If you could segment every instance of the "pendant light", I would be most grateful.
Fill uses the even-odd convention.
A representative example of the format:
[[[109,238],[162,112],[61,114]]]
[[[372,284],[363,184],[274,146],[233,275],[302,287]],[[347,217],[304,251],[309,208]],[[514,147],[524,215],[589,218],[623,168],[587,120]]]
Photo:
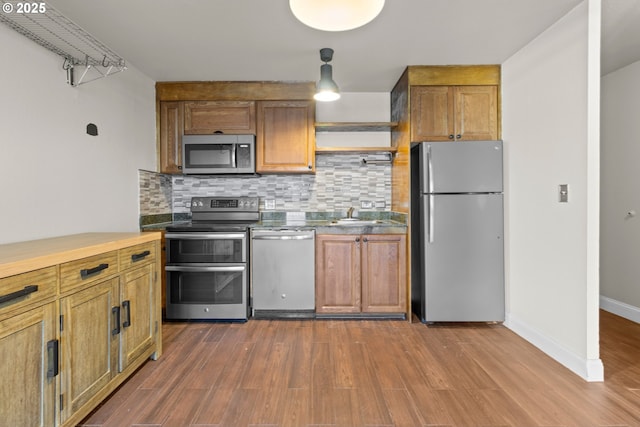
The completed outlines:
[[[289,0],[290,8],[295,17],[307,26],[320,30],[327,31],[344,31],[354,29],[364,25],[373,20],[381,11],[385,2],[384,0]]]
[[[337,84],[333,81],[332,74],[332,66],[328,62],[332,61],[333,53],[333,49],[329,48],[324,48],[320,50],[320,58],[324,63],[321,67],[321,77],[317,85],[316,93],[313,98],[318,101],[334,101],[340,98],[339,90]]]

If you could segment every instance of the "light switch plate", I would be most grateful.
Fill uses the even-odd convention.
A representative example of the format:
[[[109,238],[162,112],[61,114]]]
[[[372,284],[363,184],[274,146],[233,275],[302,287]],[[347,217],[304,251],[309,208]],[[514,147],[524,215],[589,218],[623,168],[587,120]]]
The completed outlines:
[[[568,203],[568,184],[563,184],[559,185],[559,202],[562,203]]]

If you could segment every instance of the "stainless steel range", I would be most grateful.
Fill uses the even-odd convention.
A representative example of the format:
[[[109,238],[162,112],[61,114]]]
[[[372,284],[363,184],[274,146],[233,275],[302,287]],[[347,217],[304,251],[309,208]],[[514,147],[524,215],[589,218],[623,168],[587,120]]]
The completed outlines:
[[[249,289],[249,247],[248,235],[249,225],[259,220],[259,199],[250,197],[226,198],[204,197],[194,197],[191,201],[192,222],[167,227],[166,238],[166,318],[174,320],[218,320],[247,321],[249,313],[248,301]]]

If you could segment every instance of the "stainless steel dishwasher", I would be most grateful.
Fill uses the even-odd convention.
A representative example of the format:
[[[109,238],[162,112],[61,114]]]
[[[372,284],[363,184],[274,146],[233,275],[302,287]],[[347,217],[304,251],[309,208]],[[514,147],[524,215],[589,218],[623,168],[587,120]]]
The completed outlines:
[[[260,229],[251,231],[251,253],[252,313],[254,318],[314,318],[315,312],[315,230],[302,230],[282,229],[264,230]]]

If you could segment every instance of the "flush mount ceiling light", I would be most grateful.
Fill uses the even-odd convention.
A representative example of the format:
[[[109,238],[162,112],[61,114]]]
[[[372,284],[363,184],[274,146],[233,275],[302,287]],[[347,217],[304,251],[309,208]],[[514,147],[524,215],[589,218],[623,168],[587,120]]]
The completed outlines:
[[[344,31],[354,29],[364,25],[373,20],[381,11],[385,2],[384,0],[290,0],[289,3],[292,11],[296,18],[306,25],[319,30],[328,31]]]
[[[321,77],[317,85],[316,93],[313,98],[318,101],[334,101],[340,98],[339,88],[332,78],[332,66],[328,62],[332,61],[333,50],[329,48],[324,48],[320,50],[320,58],[324,63],[321,67]]]

